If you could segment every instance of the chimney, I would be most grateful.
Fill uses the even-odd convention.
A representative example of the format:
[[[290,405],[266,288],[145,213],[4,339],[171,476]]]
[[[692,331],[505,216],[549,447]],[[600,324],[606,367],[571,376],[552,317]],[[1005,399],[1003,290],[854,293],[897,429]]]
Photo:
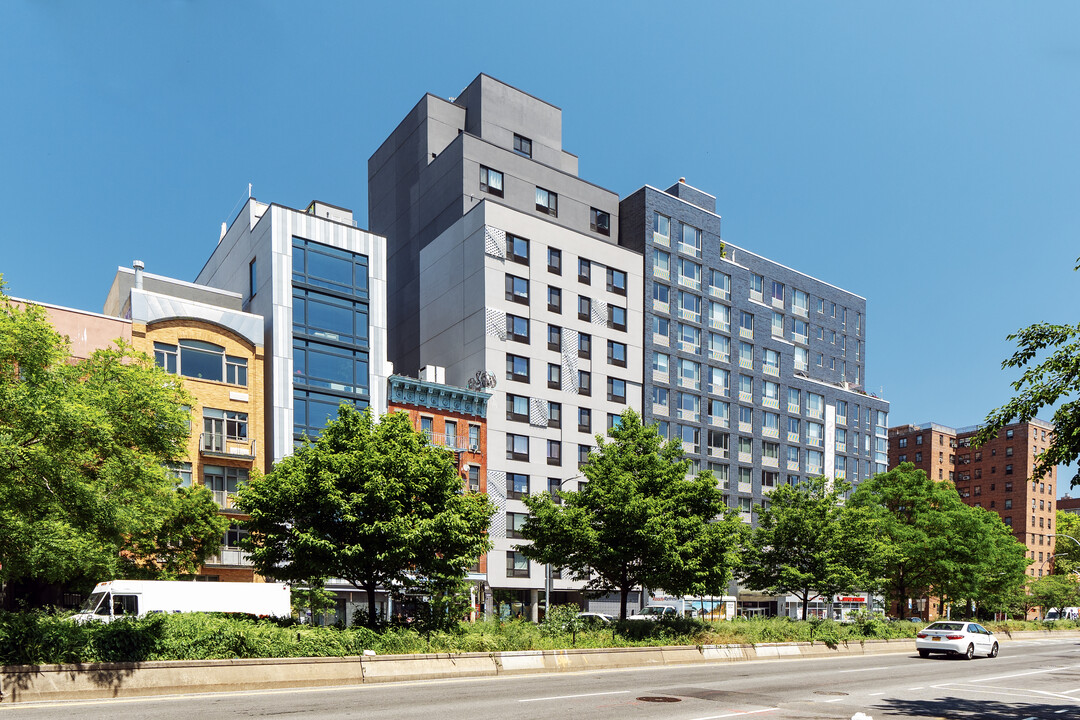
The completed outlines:
[[[136,260],[133,262],[133,266],[135,273],[135,278],[134,285],[135,289],[143,289],[143,271],[145,266],[142,260]]]

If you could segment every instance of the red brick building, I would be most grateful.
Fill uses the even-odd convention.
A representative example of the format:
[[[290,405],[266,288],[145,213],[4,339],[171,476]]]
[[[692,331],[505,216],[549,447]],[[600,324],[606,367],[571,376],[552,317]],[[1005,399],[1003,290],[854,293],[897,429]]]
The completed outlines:
[[[389,379],[388,412],[406,412],[414,427],[427,435],[431,443],[454,451],[459,471],[466,491],[487,493],[486,440],[486,416],[489,393],[447,385],[444,381],[444,371],[442,367],[426,366],[421,369],[421,380],[393,374]],[[486,557],[480,557],[468,579],[475,585],[482,583],[486,576]]]
[[[1036,457],[1046,449],[1052,438],[1054,428],[1052,424],[1036,419],[1025,423],[1017,423],[1003,428],[997,438],[976,449],[971,446],[971,440],[979,430],[978,426],[956,429],[934,423],[894,427],[889,429],[889,466],[894,467],[903,462],[910,462],[936,480],[953,481],[962,500],[970,506],[985,508],[998,514],[1020,542],[1026,546],[1028,556],[1032,563],[1026,572],[1034,578],[1051,573],[1056,514],[1056,469],[1041,477],[1033,477]]]

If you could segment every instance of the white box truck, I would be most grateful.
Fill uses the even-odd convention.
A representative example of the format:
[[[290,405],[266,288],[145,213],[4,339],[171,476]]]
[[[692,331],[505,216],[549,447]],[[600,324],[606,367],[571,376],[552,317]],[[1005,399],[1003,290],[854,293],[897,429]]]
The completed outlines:
[[[113,580],[97,584],[93,592],[74,617],[76,621],[98,620],[107,622],[122,617],[140,617],[154,613],[204,612],[243,613],[263,617],[287,617],[291,614],[290,589],[285,583],[270,583]]]

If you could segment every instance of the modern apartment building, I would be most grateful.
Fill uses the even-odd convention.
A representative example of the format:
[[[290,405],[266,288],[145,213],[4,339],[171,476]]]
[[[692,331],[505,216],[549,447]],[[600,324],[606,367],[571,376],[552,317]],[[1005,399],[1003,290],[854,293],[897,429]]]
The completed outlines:
[[[580,462],[626,406],[642,407],[642,253],[620,245],[618,195],[577,177],[577,157],[563,150],[561,109],[482,74],[454,99],[425,95],[369,160],[369,222],[373,231],[387,237],[392,361],[399,372],[415,374],[423,364],[445,366],[447,383],[461,387],[475,377],[494,378],[487,420],[487,492],[499,510],[490,527],[495,549],[487,556],[484,610],[537,619],[548,568],[529,561],[515,549],[526,510],[521,499],[526,493],[577,487]],[[552,603],[580,600],[579,585],[554,573]]]
[[[263,316],[267,366],[264,384],[266,401],[267,469],[290,452],[303,437],[317,435],[343,402],[385,413],[387,384],[391,369],[386,359],[386,284],[384,239],[357,227],[350,210],[314,201],[303,211],[250,198],[224,233],[197,278],[195,283],[241,294],[243,310]]]
[[[658,423],[664,435],[681,440],[694,469],[711,469],[725,490],[729,505],[751,523],[753,510],[776,485],[822,475],[855,483],[887,468],[887,402],[865,392],[867,311],[864,298],[723,241],[714,197],[681,181],[664,191],[647,185],[620,202],[620,243],[644,253],[645,421]],[[797,602],[740,591],[739,613],[789,614]]]
[[[959,496],[966,504],[987,509],[998,514],[1020,542],[1025,545],[1032,563],[1028,569],[1029,576],[1040,577],[1051,572],[1056,516],[1056,468],[1043,477],[1033,477],[1036,456],[1045,450],[1052,438],[1054,425],[1034,418],[1027,422],[1006,426],[995,439],[976,449],[970,445],[980,426],[972,426],[956,429],[934,423],[898,426],[889,429],[890,450],[889,454],[890,468],[909,461],[936,480],[954,481]]]

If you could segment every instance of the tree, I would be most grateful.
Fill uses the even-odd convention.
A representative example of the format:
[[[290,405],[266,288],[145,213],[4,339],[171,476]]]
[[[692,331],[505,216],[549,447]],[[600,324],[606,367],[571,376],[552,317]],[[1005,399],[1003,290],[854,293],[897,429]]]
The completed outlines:
[[[371,412],[344,405],[315,441],[307,440],[267,475],[255,477],[237,493],[236,506],[249,515],[247,546],[257,572],[277,579],[320,587],[324,578],[339,577],[366,593],[368,604],[367,624],[377,624],[376,591],[381,587],[389,592],[415,590],[438,596],[455,585],[490,546],[486,532],[494,510],[484,494],[464,494],[452,452],[428,444],[426,436],[413,429],[405,413],[389,414],[376,422]]]
[[[152,359],[124,344],[94,352],[87,360],[71,361],[66,340],[53,329],[40,306],[20,307],[6,297],[0,280],[0,581],[6,582],[8,606],[18,601],[41,605],[57,598],[61,584],[88,584],[133,573],[158,576],[190,572],[218,548],[225,526],[207,490],[200,488],[179,491],[163,465],[186,454],[190,398],[173,376],[154,366]]]
[[[998,432],[1010,423],[1030,421],[1042,408],[1057,406],[1052,419],[1056,429],[1049,444],[1037,458],[1032,477],[1044,477],[1057,466],[1073,463],[1080,455],[1080,398],[1076,397],[1080,390],[1080,325],[1037,323],[1007,336],[1008,340],[1017,342],[1017,351],[1002,363],[1002,369],[1025,369],[1020,378],[1011,384],[1017,395],[988,415],[984,424],[973,440],[973,445],[978,447],[997,436]],[[1080,464],[1070,483],[1074,487],[1080,484]],[[1039,362],[1034,361],[1048,351],[1047,356]],[[1075,270],[1080,270],[1079,260]]]
[[[1006,610],[1017,590],[1025,588],[1026,570],[1029,564],[1026,546],[1019,542],[997,514],[979,507],[971,507],[961,503],[950,514],[950,553],[945,559],[945,575],[937,580],[933,590],[944,600],[965,605],[965,617],[973,617],[977,606],[981,614]]]
[[[1031,595],[1035,604],[1043,607],[1044,612],[1057,609],[1060,613],[1063,608],[1076,606],[1080,605],[1080,585],[1076,576],[1072,574],[1066,575],[1047,575],[1037,579],[1031,583]]]
[[[1069,537],[1080,539],[1080,515],[1058,510],[1056,514],[1055,531],[1057,535],[1054,546],[1054,574],[1061,574],[1075,573],[1080,571],[1080,545]]]
[[[797,485],[781,485],[768,494],[766,506],[758,508],[758,527],[747,536],[742,555],[743,576],[748,587],[775,595],[792,593],[802,601],[802,618],[806,620],[809,599],[818,594],[824,597],[860,590],[871,590],[878,585],[878,567],[883,560],[883,547],[871,522],[873,516],[865,508],[843,505],[843,499],[851,486],[819,477],[809,479]]]
[[[655,426],[645,427],[633,409],[626,409],[606,440],[601,436],[582,471],[587,480],[577,491],[559,491],[560,505],[546,492],[524,498],[530,512],[521,534],[533,544],[519,546],[520,551],[533,560],[568,569],[576,580],[585,581],[588,590],[620,593],[620,618],[625,619],[628,594],[633,587],[661,589],[674,594],[714,595],[723,593],[737,560],[736,550],[742,527],[734,512],[727,508],[711,471],[687,478],[690,465],[677,441],[663,443]]]

